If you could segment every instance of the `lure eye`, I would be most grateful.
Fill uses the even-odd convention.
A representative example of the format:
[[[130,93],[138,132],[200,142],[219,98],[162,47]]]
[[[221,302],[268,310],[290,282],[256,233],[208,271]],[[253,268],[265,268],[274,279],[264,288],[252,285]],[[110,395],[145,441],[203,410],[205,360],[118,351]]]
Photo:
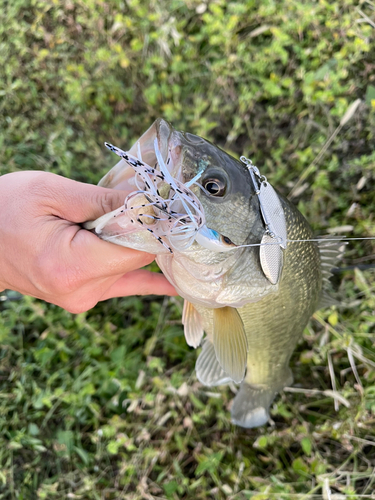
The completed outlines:
[[[226,191],[226,185],[222,180],[215,178],[207,178],[209,179],[205,179],[202,183],[203,186],[209,194],[216,197],[223,197]]]

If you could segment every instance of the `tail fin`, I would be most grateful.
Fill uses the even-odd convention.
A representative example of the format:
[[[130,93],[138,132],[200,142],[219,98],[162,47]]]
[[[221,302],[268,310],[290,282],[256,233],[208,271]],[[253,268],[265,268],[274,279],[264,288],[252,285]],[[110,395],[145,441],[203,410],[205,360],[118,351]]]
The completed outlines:
[[[233,402],[231,413],[233,423],[239,426],[247,428],[259,427],[267,423],[270,417],[269,410],[272,403],[277,393],[284,387],[291,384],[293,380],[291,372],[288,367],[282,379],[282,383],[278,382],[275,386],[261,385],[251,385],[243,381],[237,394]]]

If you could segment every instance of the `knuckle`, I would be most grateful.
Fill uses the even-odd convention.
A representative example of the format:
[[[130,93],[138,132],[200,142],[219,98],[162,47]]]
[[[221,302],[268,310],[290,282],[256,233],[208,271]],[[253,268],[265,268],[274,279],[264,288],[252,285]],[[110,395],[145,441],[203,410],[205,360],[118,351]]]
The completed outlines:
[[[105,194],[100,193],[98,196],[98,203],[102,210],[103,214],[110,212],[118,208],[121,204],[118,200],[116,196],[114,196],[114,193],[109,192],[103,193]]]
[[[56,195],[56,190],[54,187],[54,178],[53,174],[47,173],[43,173],[31,178],[29,182],[28,189],[30,194],[34,197],[44,200],[44,202],[48,202],[54,199]]]
[[[81,273],[79,268],[68,268],[64,267],[58,269],[56,275],[55,280],[55,284],[57,288],[61,290],[61,293],[66,294],[72,293],[80,289],[83,285],[85,281]]]
[[[85,280],[79,267],[70,267],[65,265],[53,256],[48,256],[40,259],[39,267],[40,271],[41,281],[39,288],[43,288],[43,292],[58,296],[65,295],[75,292],[84,284]]]

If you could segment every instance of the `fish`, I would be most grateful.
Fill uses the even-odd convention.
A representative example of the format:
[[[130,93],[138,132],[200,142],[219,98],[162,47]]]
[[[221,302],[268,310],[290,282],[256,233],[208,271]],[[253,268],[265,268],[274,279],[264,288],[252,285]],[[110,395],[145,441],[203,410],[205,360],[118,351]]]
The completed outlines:
[[[314,311],[332,302],[327,292],[331,270],[342,256],[344,247],[341,239],[313,241],[313,232],[305,218],[293,204],[279,193],[247,158],[236,159],[206,139],[190,133],[175,130],[171,124],[160,118],[143,134],[127,152],[106,143],[109,149],[122,158],[101,180],[98,185],[108,188],[127,190],[129,194],[122,207],[93,221],[88,222],[85,227],[107,241],[156,255],[156,261],[163,273],[184,300],[182,323],[187,344],[195,348],[203,346],[196,363],[197,378],[204,385],[209,387],[232,383],[240,384],[231,408],[231,419],[234,424],[246,428],[260,427],[270,420],[270,408],[277,394],[294,382],[289,362],[302,333]]]

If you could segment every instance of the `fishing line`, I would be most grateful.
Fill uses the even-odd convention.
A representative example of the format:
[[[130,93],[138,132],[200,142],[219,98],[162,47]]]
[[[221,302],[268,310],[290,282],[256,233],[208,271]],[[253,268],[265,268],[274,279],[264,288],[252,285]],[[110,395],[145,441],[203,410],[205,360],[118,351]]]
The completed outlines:
[[[184,184],[173,177],[169,171],[159,149],[157,139],[154,140],[154,148],[157,162],[154,168],[142,161],[141,149],[138,141],[137,146],[138,158],[106,142],[106,147],[126,161],[135,171],[135,180],[138,191],[128,195],[124,204],[124,211],[131,221],[149,232],[172,253],[171,249],[161,237],[167,238],[170,245],[178,251],[187,250],[196,240],[198,232],[205,226],[205,217],[202,205],[197,197],[188,189],[193,185],[198,186],[203,192],[207,193],[205,188],[197,182],[201,176],[202,171],[195,175],[191,180]],[[260,197],[260,206],[262,214],[265,219],[266,233],[273,237],[273,241],[268,238],[264,238],[258,243],[239,245],[233,244],[232,249],[252,247],[264,247],[277,245],[285,248],[286,243],[305,242],[333,242],[345,244],[354,241],[375,240],[375,237],[344,237],[297,239],[286,239],[286,231],[280,231],[280,223],[285,219],[282,208],[280,220],[274,219],[275,207],[275,202],[272,198],[272,188],[253,163],[243,155],[240,159],[246,165],[251,175],[258,195],[262,193],[262,188],[267,190],[266,196]],[[171,191],[169,196],[166,200],[159,194],[158,185],[161,181],[168,184]],[[133,197],[139,194],[143,194],[149,203],[140,205],[129,206]],[[142,208],[151,207],[160,211],[157,215],[139,213]],[[111,240],[134,231],[125,230],[105,239]],[[172,210],[172,205],[179,202],[186,213]],[[152,228],[144,226],[141,217],[153,220]],[[138,210],[138,213],[133,219],[129,213],[133,210]],[[272,218],[266,215],[272,207]],[[210,232],[220,236],[217,232],[206,228]],[[231,243],[229,239],[221,235],[224,240]],[[255,180],[255,176],[259,177],[259,183]],[[141,180],[144,186],[139,185]]]
[[[352,270],[358,269],[362,271],[366,271],[370,269],[374,269],[375,268],[375,264],[356,264],[358,265],[354,265],[342,267],[336,267],[332,268],[331,272],[334,274],[339,274],[343,272],[350,271],[354,271]]]
[[[293,242],[313,241],[335,241],[339,242],[342,241],[363,240],[375,240],[375,237],[347,237],[342,238],[338,237],[336,238],[321,238],[317,239],[297,240],[288,240],[286,241]]]
[[[324,242],[333,241],[339,243],[345,243],[350,241],[367,240],[375,240],[375,237],[350,237],[346,238],[346,237],[341,238],[340,236],[335,238],[322,238],[300,239],[289,239],[285,240],[289,243],[298,242]],[[241,245],[236,246],[236,248],[251,247],[269,245],[279,245],[279,241],[274,241],[276,242],[260,243]]]
[[[299,242],[320,242],[333,241],[339,243],[345,243],[350,241],[367,240],[375,240],[375,237],[365,237],[363,238],[333,238],[320,238],[310,239],[294,240],[288,239],[287,241],[288,243]],[[233,247],[233,251],[240,248],[255,247],[266,246],[278,245],[280,243],[276,242],[262,243],[258,243],[241,245],[237,245]],[[117,234],[113,236],[106,238],[107,242],[108,241],[122,235],[129,234],[128,230]],[[374,267],[371,264],[370,267]],[[353,267],[359,267],[358,265]]]

